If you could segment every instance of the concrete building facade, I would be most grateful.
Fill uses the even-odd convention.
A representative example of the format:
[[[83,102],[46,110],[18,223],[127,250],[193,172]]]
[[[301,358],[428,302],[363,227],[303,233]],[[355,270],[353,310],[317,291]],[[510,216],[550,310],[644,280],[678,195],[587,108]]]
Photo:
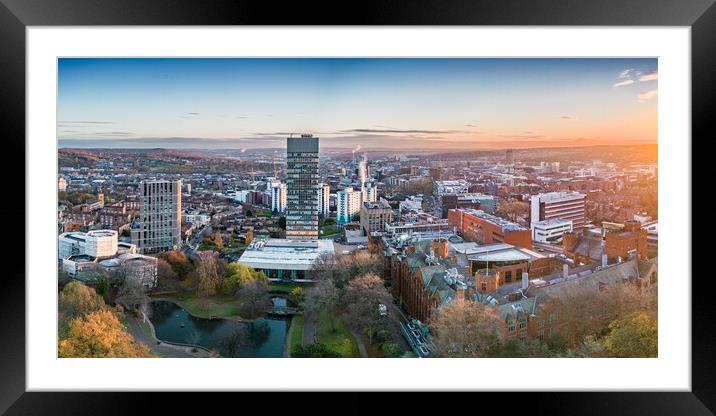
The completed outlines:
[[[287,177],[286,182],[287,194],[286,217],[286,237],[290,239],[318,239],[318,224],[319,204],[317,191],[319,178],[318,170],[319,160],[319,138],[308,134],[303,134],[299,137],[288,137],[287,142]]]
[[[140,205],[139,228],[131,230],[132,242],[137,245],[141,253],[148,254],[153,254],[178,248],[181,243],[181,180],[155,180],[151,181],[143,181],[140,185]]]

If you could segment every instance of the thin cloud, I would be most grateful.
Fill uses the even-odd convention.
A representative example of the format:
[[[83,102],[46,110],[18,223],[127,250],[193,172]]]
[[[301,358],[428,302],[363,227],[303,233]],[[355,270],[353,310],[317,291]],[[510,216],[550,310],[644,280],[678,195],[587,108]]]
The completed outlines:
[[[465,131],[457,130],[428,130],[406,129],[372,129],[360,128],[358,129],[354,129],[344,130],[338,131],[344,133],[390,133],[413,134],[447,134],[462,133],[466,133]]]
[[[562,114],[561,119],[567,120],[571,120],[575,118],[574,116],[568,115],[563,115]]]
[[[622,81],[613,84],[613,87],[619,87],[629,85],[634,83],[634,81],[630,79]]]
[[[642,82],[658,80],[658,70],[654,69],[654,70],[648,72],[640,76],[639,81]]]
[[[657,96],[659,91],[655,89],[653,90],[642,92],[640,92],[637,97],[637,102],[642,103],[647,101]]]
[[[501,135],[498,137],[509,139],[515,139],[519,140],[528,139],[532,140],[533,139],[540,139],[545,137],[544,135],[524,134],[522,135]]]
[[[621,72],[618,76],[618,78],[623,79],[628,78],[636,71],[632,67]]]
[[[479,127],[477,125],[473,124],[465,124],[465,127],[475,128]]]

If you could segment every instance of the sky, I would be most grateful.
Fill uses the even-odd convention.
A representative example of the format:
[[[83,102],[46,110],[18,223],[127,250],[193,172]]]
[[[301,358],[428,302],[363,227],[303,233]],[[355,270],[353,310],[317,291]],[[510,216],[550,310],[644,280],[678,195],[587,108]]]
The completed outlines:
[[[156,148],[283,148],[289,133],[311,133],[320,137],[322,147],[377,149],[485,149],[657,143],[658,62],[656,58],[545,59],[465,58],[274,58],[59,58],[58,63],[58,117],[57,134],[60,147]]]

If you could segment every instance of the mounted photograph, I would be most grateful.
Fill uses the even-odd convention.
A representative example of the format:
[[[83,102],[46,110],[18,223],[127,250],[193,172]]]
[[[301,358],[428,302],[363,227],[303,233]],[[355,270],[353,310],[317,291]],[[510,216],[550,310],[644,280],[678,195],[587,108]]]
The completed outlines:
[[[659,358],[658,327],[658,58],[335,57],[331,58],[105,58],[57,57],[57,357],[64,358],[631,358]]]

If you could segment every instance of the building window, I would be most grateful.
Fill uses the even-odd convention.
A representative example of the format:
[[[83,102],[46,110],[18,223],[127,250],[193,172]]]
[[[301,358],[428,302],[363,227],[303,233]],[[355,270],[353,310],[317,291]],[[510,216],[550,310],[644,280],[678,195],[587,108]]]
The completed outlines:
[[[539,331],[538,332],[538,338],[540,342],[544,341],[544,332],[545,331],[541,330]]]
[[[526,320],[522,319],[521,319],[519,323],[519,328],[522,329],[526,328],[527,322],[526,324]]]
[[[507,283],[512,282],[512,272],[510,271],[506,271],[505,274],[505,282]]]
[[[510,332],[514,332],[515,330],[515,322],[513,320],[509,320],[511,321],[508,321],[508,331]]]
[[[482,282],[481,285],[481,289],[483,292],[487,290],[487,286],[486,282]]]

